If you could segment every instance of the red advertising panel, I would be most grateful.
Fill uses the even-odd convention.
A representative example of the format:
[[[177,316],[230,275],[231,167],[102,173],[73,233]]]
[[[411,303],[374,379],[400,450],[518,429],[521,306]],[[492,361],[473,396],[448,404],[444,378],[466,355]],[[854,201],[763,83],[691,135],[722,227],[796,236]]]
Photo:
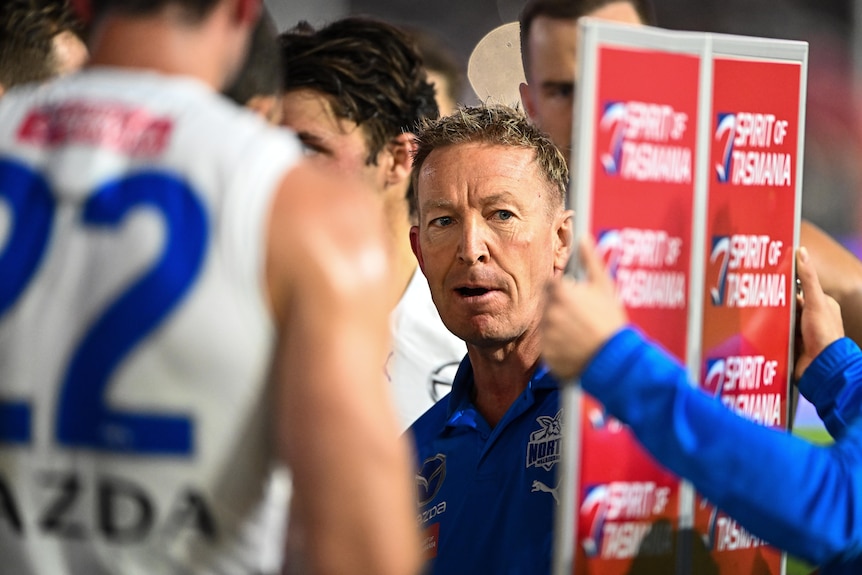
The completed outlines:
[[[700,386],[738,414],[770,427],[787,428],[790,335],[794,295],[793,264],[796,224],[797,164],[803,159],[798,157],[801,63],[715,57],[714,62],[705,253],[703,257],[705,282]],[[781,554],[747,533],[730,518],[699,497],[695,506],[695,527],[722,574],[781,574]]]
[[[616,281],[619,294],[633,322],[685,362],[695,169],[700,62],[697,56],[651,50],[604,47],[599,48],[593,137],[590,228]],[[672,572],[675,559],[673,542],[679,509],[679,480],[655,463],[625,428],[605,415],[602,406],[587,396],[582,404],[582,441],[575,572],[581,574],[623,575],[645,560],[662,572]]]

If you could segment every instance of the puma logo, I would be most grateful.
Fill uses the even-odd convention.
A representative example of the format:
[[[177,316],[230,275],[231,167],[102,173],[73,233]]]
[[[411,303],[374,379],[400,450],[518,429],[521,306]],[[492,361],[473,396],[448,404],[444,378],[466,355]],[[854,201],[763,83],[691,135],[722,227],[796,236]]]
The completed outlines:
[[[532,483],[532,488],[531,492],[541,492],[550,493],[553,497],[556,503],[559,504],[559,500],[557,491],[559,486],[552,488],[548,486],[542,482],[538,480],[534,480]]]

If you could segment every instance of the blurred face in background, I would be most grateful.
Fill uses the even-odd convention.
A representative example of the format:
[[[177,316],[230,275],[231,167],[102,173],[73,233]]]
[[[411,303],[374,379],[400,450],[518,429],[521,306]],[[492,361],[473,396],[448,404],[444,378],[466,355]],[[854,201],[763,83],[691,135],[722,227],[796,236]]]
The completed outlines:
[[[571,151],[571,136],[575,88],[578,73],[576,48],[578,43],[577,20],[561,19],[538,16],[531,23],[528,41],[528,60],[527,83],[520,86],[521,97],[526,113],[537,126],[547,133],[569,161]],[[588,14],[589,17],[629,24],[643,24],[630,2],[620,1],[610,3]]]
[[[338,117],[335,113],[329,96],[312,89],[304,88],[290,91],[283,95],[281,100],[282,124],[296,132],[305,149],[308,160],[327,171],[342,174],[366,183],[375,190],[382,190],[385,184],[384,166],[382,162],[377,165],[368,162],[369,150],[366,135],[362,127],[350,120]]]
[[[435,99],[439,109],[440,116],[447,116],[456,110],[457,105],[450,95],[451,87],[447,78],[443,73],[430,69],[426,69],[428,80],[435,88]]]

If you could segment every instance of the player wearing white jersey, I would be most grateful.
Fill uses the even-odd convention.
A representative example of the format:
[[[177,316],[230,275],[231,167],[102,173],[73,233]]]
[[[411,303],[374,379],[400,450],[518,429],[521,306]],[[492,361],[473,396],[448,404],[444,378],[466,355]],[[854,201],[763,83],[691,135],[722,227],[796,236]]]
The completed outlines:
[[[418,267],[391,315],[392,347],[386,366],[386,375],[392,390],[396,410],[402,424],[405,428],[431,407],[435,402],[451,391],[452,381],[462,358],[466,353],[466,345],[445,327],[433,302],[426,278]]]
[[[12,90],[0,103],[0,397],[0,556],[5,574],[195,573],[256,574],[266,533],[260,533],[260,506],[269,469],[280,458],[292,468],[295,498],[292,517],[303,529],[305,555],[315,573],[409,573],[416,566],[418,550],[408,457],[379,370],[387,351],[387,264],[378,210],[364,189],[327,179],[302,162],[296,141],[214,94],[237,68],[260,7],[259,0],[143,0],[134,4],[110,0],[97,3],[90,70],[38,89]]]
[[[432,301],[428,286],[409,245],[409,231],[416,214],[410,203],[411,160],[415,144],[412,132],[420,119],[439,116],[433,86],[428,79],[419,54],[407,34],[386,22],[360,17],[339,19],[316,31],[304,23],[281,35],[284,69],[283,124],[297,131],[313,163],[332,171],[353,175],[368,183],[381,203],[386,222],[389,247],[394,256],[391,297],[393,346],[385,367],[404,430],[450,388],[455,369],[466,353],[466,345],[445,327]]]

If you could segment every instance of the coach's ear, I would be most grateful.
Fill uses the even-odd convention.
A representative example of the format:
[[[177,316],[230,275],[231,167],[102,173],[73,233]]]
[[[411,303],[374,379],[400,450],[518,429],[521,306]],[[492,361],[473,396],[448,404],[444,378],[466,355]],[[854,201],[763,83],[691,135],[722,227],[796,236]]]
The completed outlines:
[[[554,241],[554,266],[555,272],[560,273],[564,272],[567,266],[572,253],[574,241],[573,238],[573,220],[574,212],[571,210],[563,210],[557,217],[554,223],[556,231]]]
[[[0,85],[0,98],[2,98],[5,92],[5,88],[1,83]]]
[[[419,239],[420,228],[415,225],[411,227],[409,234],[411,248],[416,258],[421,271],[425,272],[424,260]]]

